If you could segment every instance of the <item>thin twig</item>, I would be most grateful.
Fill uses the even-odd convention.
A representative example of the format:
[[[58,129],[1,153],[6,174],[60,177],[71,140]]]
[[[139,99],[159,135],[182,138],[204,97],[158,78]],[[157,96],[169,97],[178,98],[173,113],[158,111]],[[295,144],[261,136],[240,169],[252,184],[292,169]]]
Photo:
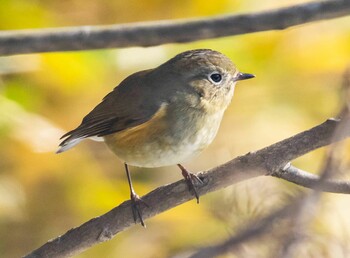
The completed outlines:
[[[290,166],[283,171],[279,174],[276,174],[273,176],[284,179],[288,181],[307,188],[314,189],[319,189],[324,192],[350,194],[350,182],[341,180],[337,180],[333,179],[333,180],[322,181],[319,176],[305,171],[300,169],[293,166]]]

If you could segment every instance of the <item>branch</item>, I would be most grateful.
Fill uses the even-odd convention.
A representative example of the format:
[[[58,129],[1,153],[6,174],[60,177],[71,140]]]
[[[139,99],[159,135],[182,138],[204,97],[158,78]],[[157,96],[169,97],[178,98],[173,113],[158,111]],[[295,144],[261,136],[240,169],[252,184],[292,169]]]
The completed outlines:
[[[309,188],[326,192],[337,193],[350,194],[350,182],[346,181],[338,180],[323,180],[318,176],[302,170],[293,166],[291,166],[285,169],[278,173],[273,174],[273,176],[284,179],[295,184]]]
[[[284,231],[289,232],[283,237],[278,237],[283,242],[279,244],[279,251],[273,250],[274,256],[284,258],[294,257],[298,248],[302,247],[303,241],[307,236],[306,229],[310,224],[312,219],[319,215],[316,207],[320,200],[322,191],[341,193],[350,193],[350,182],[346,182],[338,180],[330,180],[343,170],[340,167],[340,154],[346,150],[345,142],[336,142],[339,134],[341,139],[344,133],[349,132],[350,126],[349,94],[345,94],[350,90],[350,69],[344,73],[343,87],[344,95],[343,106],[339,116],[343,118],[334,130],[331,141],[336,143],[329,147],[327,151],[324,164],[318,176],[309,173],[292,166],[288,163],[285,167],[278,172],[273,173],[272,175],[303,186],[311,188],[315,190],[306,194],[302,194],[293,199],[288,205],[259,220],[249,221],[245,227],[229,239],[214,246],[204,247],[194,253],[191,258],[202,257],[200,258],[215,257],[231,252],[235,254],[242,243],[247,244],[248,241],[253,240],[263,235],[267,235],[271,236],[273,229],[271,229],[278,219],[288,219],[288,228],[284,228]],[[280,233],[281,228],[277,229]]]
[[[204,258],[215,257],[229,253],[235,253],[242,243],[246,244],[250,241],[267,234],[272,235],[272,227],[277,223],[276,220],[289,219],[289,229],[283,229],[289,232],[283,237],[281,247],[279,252],[274,251],[275,256],[285,258],[294,257],[296,246],[301,243],[303,238],[301,236],[313,217],[317,214],[315,207],[319,201],[322,191],[341,193],[350,193],[350,182],[346,182],[338,180],[330,180],[330,176],[334,176],[335,172],[337,171],[334,167],[334,163],[335,150],[338,145],[344,145],[344,142],[337,142],[328,149],[325,164],[319,176],[301,170],[288,164],[278,172],[273,174],[272,176],[278,177],[305,187],[316,189],[309,193],[300,195],[294,198],[289,204],[278,210],[258,220],[249,222],[236,234],[225,241],[216,245],[202,248],[194,253],[190,258]],[[333,134],[332,139],[336,139],[338,134],[342,132],[348,122],[346,114],[344,114],[344,118],[337,126]]]
[[[346,0],[333,0],[331,1],[316,1],[273,10],[239,15],[220,16],[202,19],[194,19],[171,21],[159,21],[116,25],[71,27],[54,29],[23,30],[17,31],[1,32],[0,37],[0,55],[10,55],[28,53],[62,51],[80,50],[137,46],[153,46],[168,43],[190,42],[199,40],[272,30],[281,30],[293,26],[320,20],[329,19],[350,15],[350,1]]]
[[[309,130],[303,132],[258,151],[238,157],[224,164],[205,172],[197,174],[203,180],[203,185],[197,187],[200,195],[208,193],[248,179],[267,174],[276,174],[290,161],[311,151],[329,144],[333,141],[339,141],[349,136],[348,134],[339,136],[336,140],[332,136],[334,131],[339,123],[338,120],[330,119],[325,122]],[[70,230],[63,235],[53,240],[48,242],[36,250],[25,257],[65,257],[74,255],[79,253],[98,243],[109,240],[118,233],[134,225],[130,202],[129,200],[101,216],[93,219],[76,228]],[[150,206],[142,208],[143,219],[147,219],[172,208],[177,206],[194,198],[189,192],[185,180],[181,180],[174,183],[164,186],[158,188],[141,198]],[[289,172],[283,172],[284,175]]]

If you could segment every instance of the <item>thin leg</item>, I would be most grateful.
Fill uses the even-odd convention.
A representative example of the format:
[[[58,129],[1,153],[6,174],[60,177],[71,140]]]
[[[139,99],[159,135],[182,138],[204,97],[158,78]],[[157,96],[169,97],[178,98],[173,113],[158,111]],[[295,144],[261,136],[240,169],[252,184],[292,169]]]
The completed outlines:
[[[184,167],[180,164],[177,164],[177,166],[181,169],[183,177],[184,177],[188,185],[190,191],[193,191],[195,196],[197,200],[197,203],[199,203],[199,196],[195,186],[196,183],[203,184],[203,181],[197,176],[191,173]]]
[[[137,217],[139,218],[142,226],[145,227],[146,227],[142,217],[142,214],[139,206],[141,202],[142,203],[146,205],[147,206],[148,206],[135,192],[132,184],[131,177],[128,166],[126,163],[124,163],[130,191],[130,195],[132,204],[132,211],[135,224],[137,223]]]

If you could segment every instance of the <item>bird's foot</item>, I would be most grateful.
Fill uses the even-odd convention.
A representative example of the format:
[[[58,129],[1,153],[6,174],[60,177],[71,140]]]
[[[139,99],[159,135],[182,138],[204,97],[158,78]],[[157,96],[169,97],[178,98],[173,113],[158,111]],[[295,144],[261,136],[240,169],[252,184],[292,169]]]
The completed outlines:
[[[199,195],[196,188],[196,185],[200,185],[204,183],[203,182],[199,177],[194,174],[190,173],[187,169],[180,164],[178,164],[178,167],[181,169],[183,177],[185,178],[186,182],[188,185],[190,191],[194,191],[193,192],[197,200],[197,203],[199,203]]]
[[[142,204],[146,206],[147,207],[149,207],[149,205],[143,200],[134,192],[132,192],[131,195],[131,205],[132,209],[133,217],[135,224],[137,224],[137,219],[139,219],[142,226],[145,227],[147,227],[146,226],[143,220],[141,209],[140,205]]]

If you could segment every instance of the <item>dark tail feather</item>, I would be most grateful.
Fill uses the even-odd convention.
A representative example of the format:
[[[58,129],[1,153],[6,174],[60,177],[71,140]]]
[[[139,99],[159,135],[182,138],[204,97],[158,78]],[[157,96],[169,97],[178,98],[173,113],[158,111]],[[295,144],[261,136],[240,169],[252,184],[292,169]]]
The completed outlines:
[[[76,137],[71,135],[66,139],[60,143],[60,147],[56,152],[57,154],[68,150],[76,145],[80,142],[86,138],[84,137],[80,137],[76,138]],[[65,134],[61,139],[68,136],[70,134]]]

